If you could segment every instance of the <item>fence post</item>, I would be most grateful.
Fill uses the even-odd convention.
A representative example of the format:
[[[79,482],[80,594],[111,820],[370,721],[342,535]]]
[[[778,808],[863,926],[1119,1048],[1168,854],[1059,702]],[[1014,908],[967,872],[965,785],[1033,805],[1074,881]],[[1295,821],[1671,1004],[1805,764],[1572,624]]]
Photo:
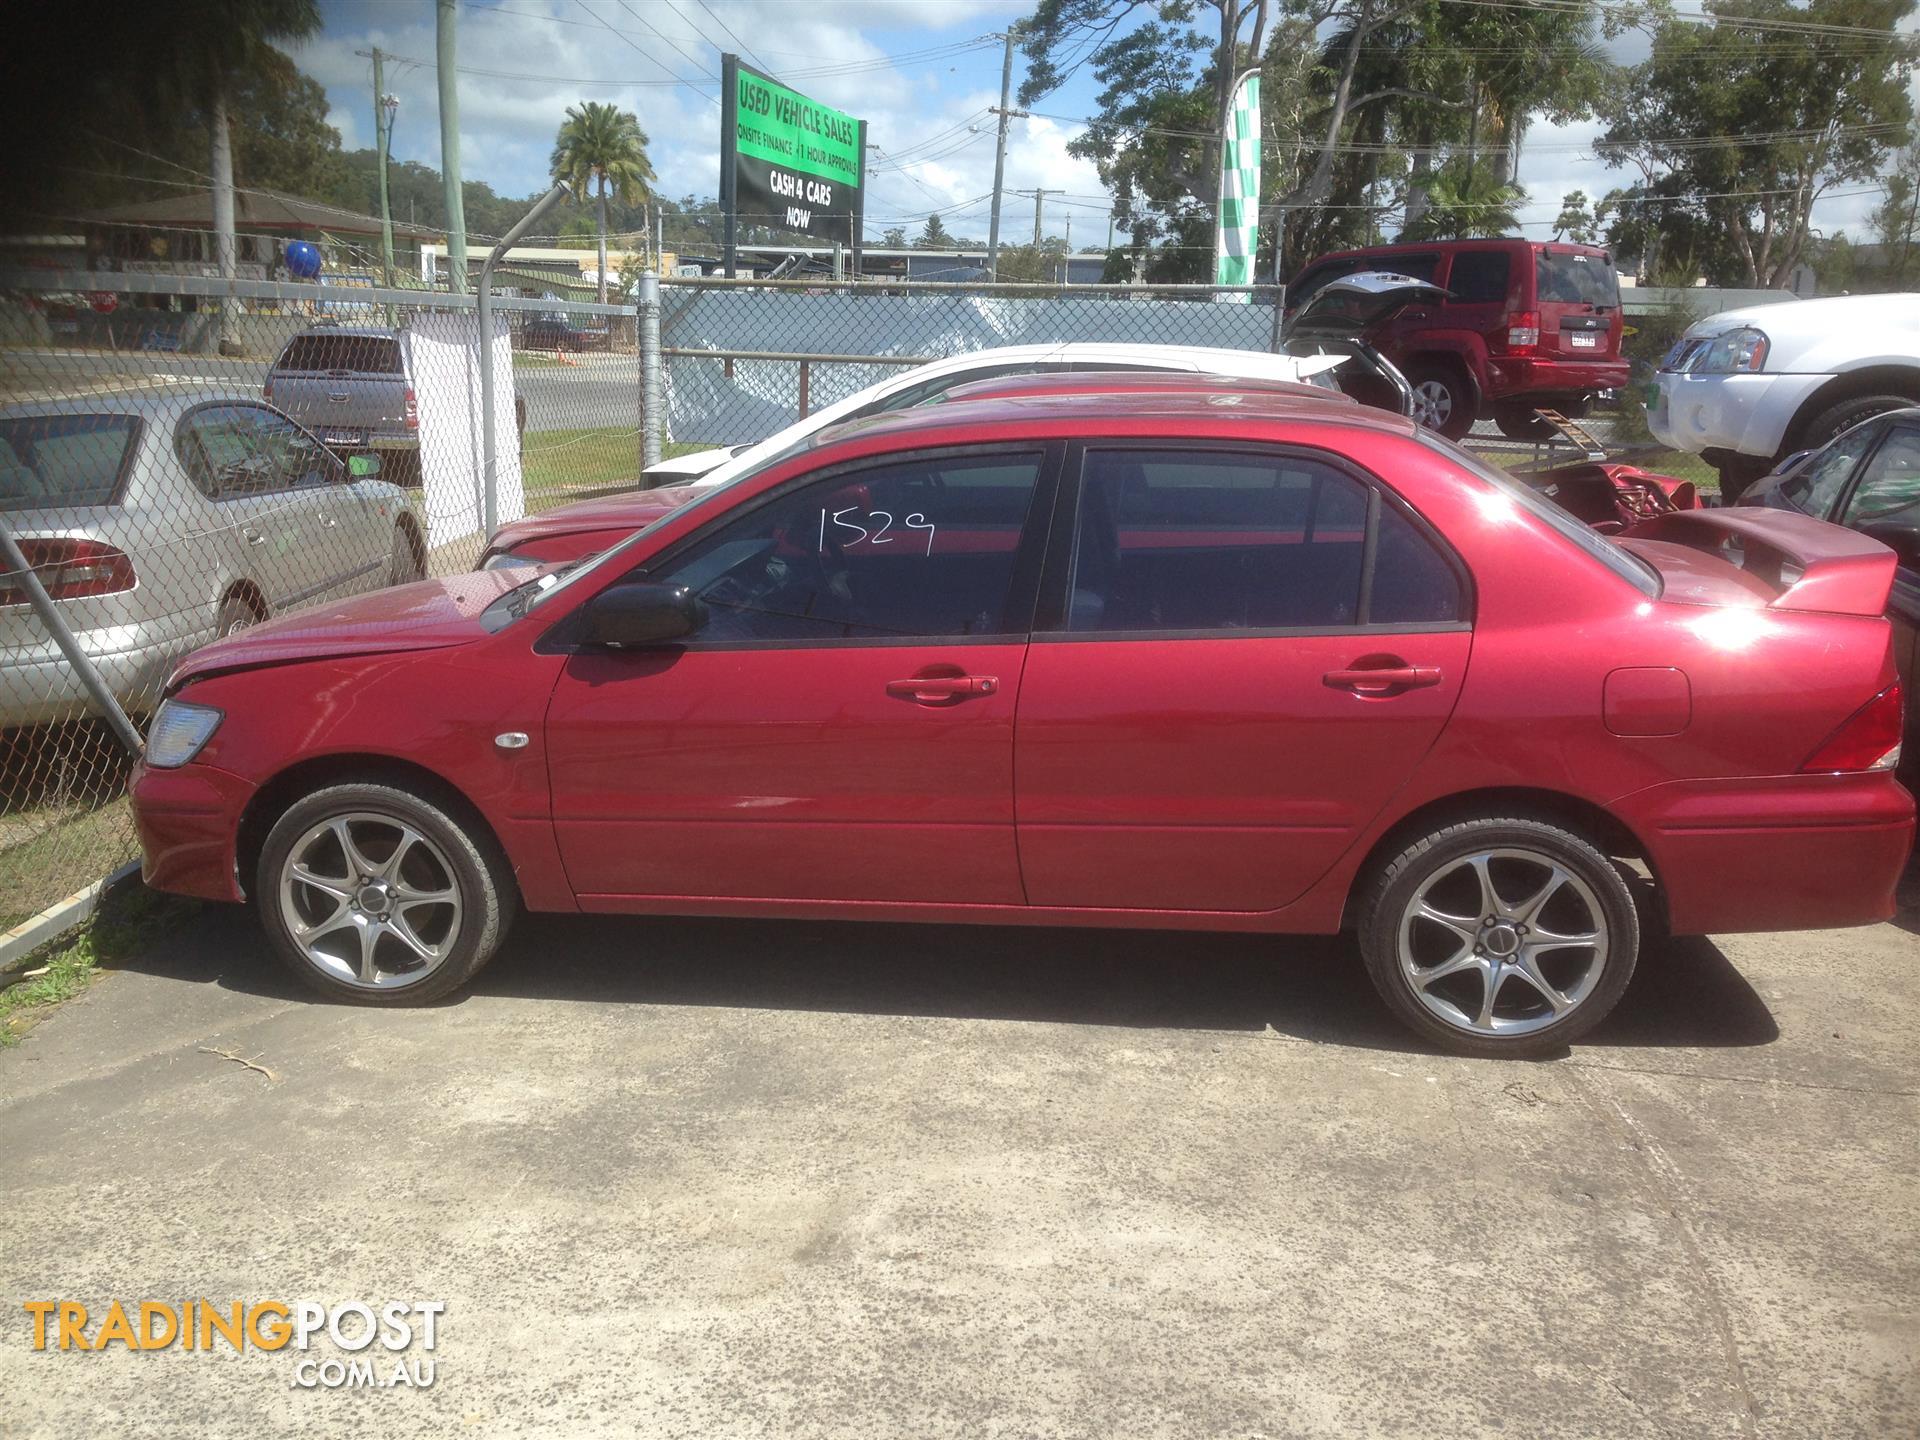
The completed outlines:
[[[16,582],[26,591],[28,600],[119,742],[132,757],[138,758],[143,748],[140,736],[116,698],[104,682],[25,558],[9,525],[0,521],[0,553],[17,578]]]
[[[508,251],[557,200],[572,192],[566,182],[558,182],[503,236],[482,265],[476,293],[481,388],[483,492],[483,544],[491,538],[498,522],[498,470],[495,418],[494,351],[492,339],[491,283],[494,269]]]
[[[656,273],[641,274],[638,287],[638,314],[642,433],[642,470],[660,463],[662,456],[664,391],[663,360],[661,353],[661,308],[660,279]]]

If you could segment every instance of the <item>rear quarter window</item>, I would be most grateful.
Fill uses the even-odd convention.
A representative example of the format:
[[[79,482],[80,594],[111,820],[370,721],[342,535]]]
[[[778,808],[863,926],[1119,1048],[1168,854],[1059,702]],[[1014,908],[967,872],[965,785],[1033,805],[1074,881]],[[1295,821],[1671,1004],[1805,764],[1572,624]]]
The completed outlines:
[[[0,421],[0,510],[12,512],[59,506],[99,506],[113,503],[139,434],[140,421],[134,416],[93,414],[24,417]]]
[[[1447,284],[1451,303],[1502,303],[1507,299],[1511,272],[1511,255],[1504,251],[1470,251],[1455,254],[1452,259]]]

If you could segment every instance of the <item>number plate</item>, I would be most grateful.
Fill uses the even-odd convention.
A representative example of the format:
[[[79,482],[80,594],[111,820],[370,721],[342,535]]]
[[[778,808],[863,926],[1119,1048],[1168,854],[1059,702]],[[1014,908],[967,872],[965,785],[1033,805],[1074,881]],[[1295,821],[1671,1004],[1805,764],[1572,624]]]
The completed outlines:
[[[368,439],[368,432],[363,429],[356,430],[344,429],[322,429],[319,433],[322,440],[331,446],[366,446]]]
[[[1568,339],[1572,348],[1580,348],[1597,349],[1599,345],[1599,334],[1594,332],[1576,332],[1568,333]]]

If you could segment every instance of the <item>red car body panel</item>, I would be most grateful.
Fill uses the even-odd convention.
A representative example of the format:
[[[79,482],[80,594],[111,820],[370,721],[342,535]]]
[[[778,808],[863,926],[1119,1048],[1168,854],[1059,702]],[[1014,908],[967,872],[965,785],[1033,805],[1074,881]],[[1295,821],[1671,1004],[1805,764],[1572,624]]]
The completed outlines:
[[[737,483],[722,503],[675,515],[520,619],[488,632],[476,603],[525,575],[467,575],[387,592],[385,609],[417,617],[417,649],[371,654],[356,614],[297,615],[190,658],[174,686],[228,716],[198,758],[177,770],[139,769],[133,795],[151,882],[211,898],[237,899],[243,842],[263,825],[254,797],[298,794],[330,765],[389,767],[455,791],[493,829],[530,909],[879,918],[1317,932],[1336,930],[1376,847],[1402,823],[1452,806],[1555,805],[1607,818],[1643,850],[1679,931],[1862,923],[1886,917],[1912,837],[1913,803],[1888,773],[1799,774],[1809,755],[1894,676],[1889,626],[1880,616],[1793,610],[1768,602],[1776,587],[1711,552],[1704,535],[1630,542],[1668,574],[1669,594],[1653,599],[1508,495],[1381,413],[1272,399],[1225,408],[1174,396],[1013,400],[911,412],[860,426]],[[598,590],[731,508],[822,466],[901,451],[995,442],[1070,445],[1088,438],[1272,443],[1325,452],[1379,476],[1453,548],[1471,577],[1471,623],[1305,635],[1110,640],[1088,637],[602,652],[559,644],[556,631]],[[1763,537],[1791,551],[1808,578],[1858,572],[1857,537],[1819,527]],[[1320,683],[1329,672],[1391,661],[1438,672],[1435,683],[1384,698]],[[888,696],[888,683],[925,674],[990,676],[994,688],[951,707]],[[493,737],[512,730],[533,737],[525,749],[501,750]]]
[[[628,537],[635,531],[708,492],[708,487],[680,485],[579,501],[505,523],[496,530],[481,558],[480,567],[497,555],[513,554],[544,563],[564,563],[601,550]]]

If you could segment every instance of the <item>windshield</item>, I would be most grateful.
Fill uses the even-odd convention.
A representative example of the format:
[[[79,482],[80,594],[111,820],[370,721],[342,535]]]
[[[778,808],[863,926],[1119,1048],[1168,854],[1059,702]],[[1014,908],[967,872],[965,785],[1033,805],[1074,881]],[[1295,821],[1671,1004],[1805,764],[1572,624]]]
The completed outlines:
[[[1543,248],[1537,255],[1537,300],[1542,303],[1568,303],[1617,308],[1619,301],[1617,273],[1604,256]]]
[[[1479,478],[1484,480],[1650,598],[1657,598],[1661,590],[1661,579],[1652,567],[1597,532],[1500,467],[1446,439],[1423,428],[1418,431],[1419,440]]]
[[[585,577],[610,564],[617,565],[641,540],[666,523],[689,513],[710,508],[736,483],[783,462],[814,444],[814,434],[808,433],[791,441],[756,463],[729,475],[724,483],[697,488],[697,497],[664,513],[626,539],[561,571],[540,576],[510,594],[527,597],[522,603],[525,612],[538,608]]]
[[[83,414],[28,417],[0,421],[0,510],[17,511],[56,505],[87,506],[111,504],[141,422],[136,417],[119,414]]]

